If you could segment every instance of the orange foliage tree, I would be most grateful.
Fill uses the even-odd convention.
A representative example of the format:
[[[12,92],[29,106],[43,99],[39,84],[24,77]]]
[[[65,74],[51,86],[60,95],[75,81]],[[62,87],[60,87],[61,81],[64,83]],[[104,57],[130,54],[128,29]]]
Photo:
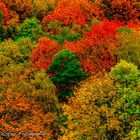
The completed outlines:
[[[19,23],[19,15],[14,11],[9,9],[9,8],[5,2],[1,0],[0,1],[0,12],[2,15],[2,29],[0,35],[1,33],[0,37],[1,35],[1,40],[5,39],[9,37],[11,37],[12,31],[14,30],[14,26],[17,25],[18,21]]]
[[[50,125],[53,121],[53,117],[50,113],[46,114],[42,113],[42,110],[40,105],[36,102],[27,98],[24,94],[23,96],[20,92],[15,92],[11,91],[10,86],[4,94],[2,91],[0,99],[1,102],[0,105],[0,121],[1,133],[0,138],[7,138],[11,140],[18,139],[24,140],[22,139],[33,137],[33,139],[42,138],[42,137],[48,139],[51,137],[51,131],[50,129],[46,127],[46,125]]]
[[[32,139],[45,139],[47,140],[53,136],[53,131],[55,131],[50,129],[53,125],[55,118],[54,112],[55,114],[57,109],[57,99],[55,96],[55,87],[51,82],[45,72],[46,71],[36,71],[36,70],[32,68],[30,63],[26,63],[26,64],[17,65],[17,64],[2,65],[0,69],[1,72],[0,77],[1,77],[0,82],[0,126],[1,130],[0,135],[0,139],[4,139],[6,138],[12,140],[19,139],[23,140],[24,139],[30,139],[32,136]]]
[[[76,3],[71,3],[67,1],[68,2],[64,1],[60,1],[58,5],[52,13],[49,14],[51,15],[44,17],[44,18],[42,22],[44,24],[46,24],[48,22],[52,22],[56,20],[58,20],[62,21],[63,25],[69,25],[74,24],[85,25],[85,21],[86,22],[83,15],[81,10],[80,9],[77,5]]]

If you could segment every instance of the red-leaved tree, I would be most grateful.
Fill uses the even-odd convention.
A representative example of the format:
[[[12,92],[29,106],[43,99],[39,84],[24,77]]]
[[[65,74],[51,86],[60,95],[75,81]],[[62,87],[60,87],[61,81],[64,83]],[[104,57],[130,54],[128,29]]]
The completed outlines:
[[[31,57],[31,61],[33,62],[34,66],[35,67],[39,69],[43,68],[48,69],[48,67],[51,63],[54,55],[55,54],[58,52],[59,48],[57,43],[55,42],[57,41],[53,41],[48,39],[44,37],[41,37],[39,40],[39,41],[36,47],[32,52]]]
[[[104,19],[102,23],[103,24],[95,24],[92,28],[90,32],[85,33],[85,35],[84,39],[81,40],[76,42],[65,42],[65,45],[64,43],[63,48],[66,48],[70,50],[76,54],[78,56],[79,56],[81,64],[83,68],[83,70],[89,74],[93,74],[102,69],[109,70],[110,70],[111,66],[113,66],[116,62],[116,58],[114,54],[113,53],[114,50],[118,45],[119,44],[116,38],[117,30],[118,27],[121,26],[121,23],[113,21],[109,21],[105,19]]]
[[[62,21],[62,24],[65,25],[76,24],[80,25],[84,25],[86,22],[83,15],[81,10],[77,5],[76,3],[72,3],[64,1],[60,1],[58,5],[52,13],[49,14],[51,15],[44,17],[42,24],[43,24],[43,25],[47,23],[48,22],[52,22],[56,20],[58,20]]]
[[[57,20],[62,22],[63,25],[68,25],[77,24],[83,26],[89,22],[94,17],[100,19],[101,16],[103,12],[100,10],[99,5],[95,4],[92,3],[87,0],[60,0],[54,11],[52,12],[47,16],[45,16],[42,22],[43,25],[45,25],[49,22],[53,22]]]
[[[130,20],[136,20],[140,14],[137,8],[136,7],[136,0],[110,0],[112,1],[108,0],[103,0],[102,3],[101,7],[104,9],[105,16],[109,19],[118,19],[122,21],[128,22]]]
[[[7,8],[5,3],[2,2],[2,0],[0,0],[0,13],[1,13],[3,17],[2,22],[3,25],[5,25],[9,17],[9,12]]]

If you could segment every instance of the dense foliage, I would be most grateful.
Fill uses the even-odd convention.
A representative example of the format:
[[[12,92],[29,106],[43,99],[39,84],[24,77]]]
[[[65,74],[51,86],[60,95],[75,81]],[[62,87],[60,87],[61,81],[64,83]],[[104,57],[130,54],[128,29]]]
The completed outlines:
[[[136,140],[140,139],[140,123],[139,119],[140,113],[140,2],[136,0],[0,0],[0,140],[20,140],[24,139],[28,140],[32,138],[34,140],[90,140]]]
[[[64,113],[67,118],[66,124],[64,128],[62,128],[63,136],[59,138],[60,140],[72,138],[73,139],[87,139],[85,140],[94,139],[127,139],[131,138],[134,139],[138,139],[140,135],[139,134],[139,116],[140,114],[139,109],[140,109],[139,105],[140,99],[139,88],[140,72],[136,66],[123,60],[114,67],[111,71],[110,75],[106,74],[107,73],[100,75],[94,76],[90,78],[81,84],[79,90],[78,88],[74,94],[75,96],[71,98],[68,104],[63,105]]]
[[[59,48],[58,47],[58,43],[57,45],[56,41],[53,41],[44,37],[43,37],[39,39],[38,42],[37,46],[36,47],[32,52],[31,57],[31,59],[35,67],[39,69],[44,68],[48,69],[48,68],[52,61],[53,57],[57,52]]]
[[[120,25],[121,27],[120,23],[116,23],[115,21],[109,21],[105,19],[102,22],[102,24],[98,23],[93,26],[90,31],[85,33],[84,38],[79,41],[73,42],[68,42],[64,43],[63,47],[68,49],[75,53],[80,58],[80,62],[85,72],[89,73],[87,74],[95,73],[102,69],[109,70],[116,62],[116,57],[113,53],[115,49],[116,48],[117,48],[119,43],[116,37],[117,35],[117,29]]]
[[[80,81],[86,78],[86,73],[82,72],[81,68],[80,67],[80,63],[78,62],[78,58],[71,52],[67,50],[61,50],[63,51],[59,51],[54,57],[52,64],[49,66],[48,71],[52,73],[53,75],[51,79],[53,82],[54,83],[59,85],[60,91],[60,95],[58,96],[63,97],[70,96],[72,93],[72,89],[74,85],[75,84]]]

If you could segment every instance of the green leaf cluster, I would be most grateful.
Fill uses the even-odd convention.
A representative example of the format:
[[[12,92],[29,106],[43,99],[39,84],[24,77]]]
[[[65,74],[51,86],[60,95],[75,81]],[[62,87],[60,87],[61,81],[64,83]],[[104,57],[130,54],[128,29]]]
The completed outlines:
[[[139,126],[137,122],[139,121],[140,111],[140,72],[136,65],[132,64],[134,63],[129,63],[124,60],[121,60],[111,71],[111,75],[117,84],[118,86],[118,93],[119,97],[117,101],[116,102],[116,108],[117,108],[116,112],[119,116],[119,118],[124,124],[124,130],[125,130],[129,131],[127,133],[128,138],[130,136],[135,139],[138,139],[139,137],[138,135],[136,136],[139,130]]]
[[[65,96],[70,94],[67,93],[66,95],[66,91],[69,92],[71,92],[73,85],[78,82],[82,80],[86,77],[86,73],[81,70],[81,68],[80,64],[76,55],[75,55],[71,52],[67,50],[61,50],[63,51],[59,51],[54,57],[53,61],[48,70],[48,72],[50,72],[54,74],[54,76],[50,79],[54,82],[52,83],[59,84],[60,86],[61,92],[60,96]]]
[[[65,27],[61,29],[61,33],[53,36],[51,38],[55,40],[60,44],[62,44],[65,40],[69,41],[73,41],[81,39],[81,35],[78,33],[73,32],[72,30],[67,27]]]
[[[38,20],[34,17],[30,18],[28,18],[23,21],[24,22],[20,24],[17,28],[17,34],[16,32],[17,36],[16,34],[15,39],[26,37],[28,37],[32,39],[36,39],[36,40],[40,37],[45,35],[45,34],[42,29],[41,24],[40,26],[39,20]]]
[[[135,84],[135,86],[138,82],[139,80],[140,82],[140,72],[137,67],[137,66],[132,63],[129,63],[124,60],[120,60],[120,64],[119,62],[115,67],[113,67],[111,71],[111,75],[114,79],[115,81],[119,81],[121,83],[125,84],[126,86],[127,87],[131,85],[131,84]]]
[[[65,40],[69,41],[73,41],[80,40],[82,37],[82,30],[81,26],[79,26],[75,24],[74,23],[71,27],[65,26],[67,27],[63,26],[62,25],[60,21],[54,21],[56,22],[51,22],[47,24],[44,30],[48,33],[48,37],[51,39],[56,40],[59,44],[63,44]],[[51,33],[52,32],[54,33]]]

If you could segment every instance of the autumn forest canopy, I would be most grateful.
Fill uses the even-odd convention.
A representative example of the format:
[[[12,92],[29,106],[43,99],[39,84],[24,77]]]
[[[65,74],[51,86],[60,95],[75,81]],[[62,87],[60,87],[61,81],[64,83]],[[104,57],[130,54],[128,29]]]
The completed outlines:
[[[92,140],[136,140],[140,139],[140,49],[140,0],[0,0],[0,140]]]

